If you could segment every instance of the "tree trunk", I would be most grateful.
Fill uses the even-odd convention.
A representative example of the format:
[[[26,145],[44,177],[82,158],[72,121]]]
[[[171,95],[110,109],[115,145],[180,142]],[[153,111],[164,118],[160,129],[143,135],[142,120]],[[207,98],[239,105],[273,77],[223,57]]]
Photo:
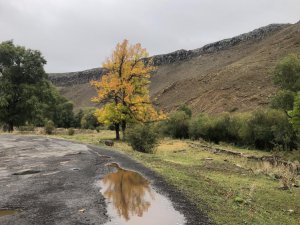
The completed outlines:
[[[8,125],[8,131],[9,133],[13,132],[14,128],[13,127],[13,122],[9,122]]]
[[[116,136],[116,140],[120,140],[120,124],[118,123],[116,123],[114,124],[115,128]]]
[[[122,121],[121,123],[122,133],[122,139],[124,142],[125,138],[125,134],[126,126],[126,121]]]

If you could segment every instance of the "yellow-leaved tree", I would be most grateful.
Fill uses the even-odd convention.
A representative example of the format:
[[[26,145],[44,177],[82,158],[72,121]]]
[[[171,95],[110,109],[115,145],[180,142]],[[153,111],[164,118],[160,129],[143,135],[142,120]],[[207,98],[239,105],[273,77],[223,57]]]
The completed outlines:
[[[152,60],[142,60],[149,56],[148,55],[147,50],[138,43],[133,45],[129,45],[128,40],[124,40],[122,43],[118,43],[111,56],[101,65],[107,70],[106,74],[102,76],[100,80],[95,80],[91,82],[91,85],[97,89],[97,96],[91,99],[95,102],[102,103],[102,107],[96,110],[96,115],[100,123],[104,123],[108,125],[113,124],[116,132],[116,139],[120,140],[120,127],[123,134],[123,139],[125,136],[125,131],[127,123],[131,121],[145,122],[154,121],[164,118],[164,114],[156,111],[152,105],[150,100],[149,93],[150,75],[155,69]]]

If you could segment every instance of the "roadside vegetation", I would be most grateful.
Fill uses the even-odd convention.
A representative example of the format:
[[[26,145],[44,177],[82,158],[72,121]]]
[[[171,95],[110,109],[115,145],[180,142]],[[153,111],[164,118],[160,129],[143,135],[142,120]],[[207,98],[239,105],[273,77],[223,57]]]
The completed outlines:
[[[186,195],[190,200],[198,206],[200,210],[204,210],[216,224],[251,224],[260,225],[271,224],[277,225],[288,224],[295,225],[299,224],[300,212],[300,188],[296,187],[299,183],[299,174],[288,167],[279,164],[275,165],[266,161],[261,161],[232,154],[231,151],[247,155],[257,157],[271,157],[272,153],[259,150],[241,148],[223,143],[215,144],[209,142],[196,140],[163,138],[159,142],[153,154],[148,154],[133,150],[131,146],[125,142],[115,140],[114,147],[109,147],[104,145],[104,140],[113,140],[115,135],[114,131],[102,130],[98,133],[95,130],[88,133],[82,133],[78,130],[73,136],[68,135],[66,130],[54,136],[55,137],[96,145],[118,151],[124,152],[153,170],[157,172]],[[229,153],[223,152],[218,152],[217,149],[229,151]]]

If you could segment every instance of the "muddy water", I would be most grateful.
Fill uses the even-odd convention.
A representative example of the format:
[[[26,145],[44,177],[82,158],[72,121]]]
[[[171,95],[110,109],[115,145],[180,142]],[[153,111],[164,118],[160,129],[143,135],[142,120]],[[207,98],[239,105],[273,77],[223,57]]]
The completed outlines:
[[[0,217],[4,216],[13,215],[17,213],[18,211],[17,210],[5,209],[0,209]]]
[[[101,188],[101,192],[106,199],[108,213],[111,220],[104,225],[179,225],[183,225],[185,220],[183,215],[178,212],[173,208],[172,204],[168,199],[151,188],[150,182],[138,173],[120,168],[117,165],[116,171],[105,176],[100,182]]]

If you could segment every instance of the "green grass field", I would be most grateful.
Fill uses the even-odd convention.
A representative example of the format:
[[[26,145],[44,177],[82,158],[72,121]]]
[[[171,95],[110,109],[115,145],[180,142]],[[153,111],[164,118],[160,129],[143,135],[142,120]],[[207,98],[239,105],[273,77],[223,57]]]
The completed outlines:
[[[279,167],[273,167],[269,164],[256,162],[240,157],[221,153],[216,154],[204,147],[195,147],[199,143],[186,140],[179,140],[163,139],[154,154],[145,154],[134,151],[126,143],[120,142],[116,142],[113,150],[125,152],[138,161],[157,172],[186,195],[190,200],[198,205],[199,209],[206,211],[210,217],[216,224],[233,225],[237,224],[266,225],[300,225],[300,188],[293,187],[289,190],[283,190],[279,188],[282,186],[281,179],[276,179],[276,175],[280,175],[285,176],[290,179],[292,178],[299,182],[299,177],[294,174],[290,174],[285,168]],[[100,131],[100,133],[76,133],[72,136],[61,134],[52,136],[86,143],[104,146],[98,140],[113,139],[114,135],[113,131]],[[230,146],[219,146],[206,144],[210,147],[219,147],[239,151],[257,156],[268,155],[269,153],[253,150],[248,150],[236,148],[230,148]]]

